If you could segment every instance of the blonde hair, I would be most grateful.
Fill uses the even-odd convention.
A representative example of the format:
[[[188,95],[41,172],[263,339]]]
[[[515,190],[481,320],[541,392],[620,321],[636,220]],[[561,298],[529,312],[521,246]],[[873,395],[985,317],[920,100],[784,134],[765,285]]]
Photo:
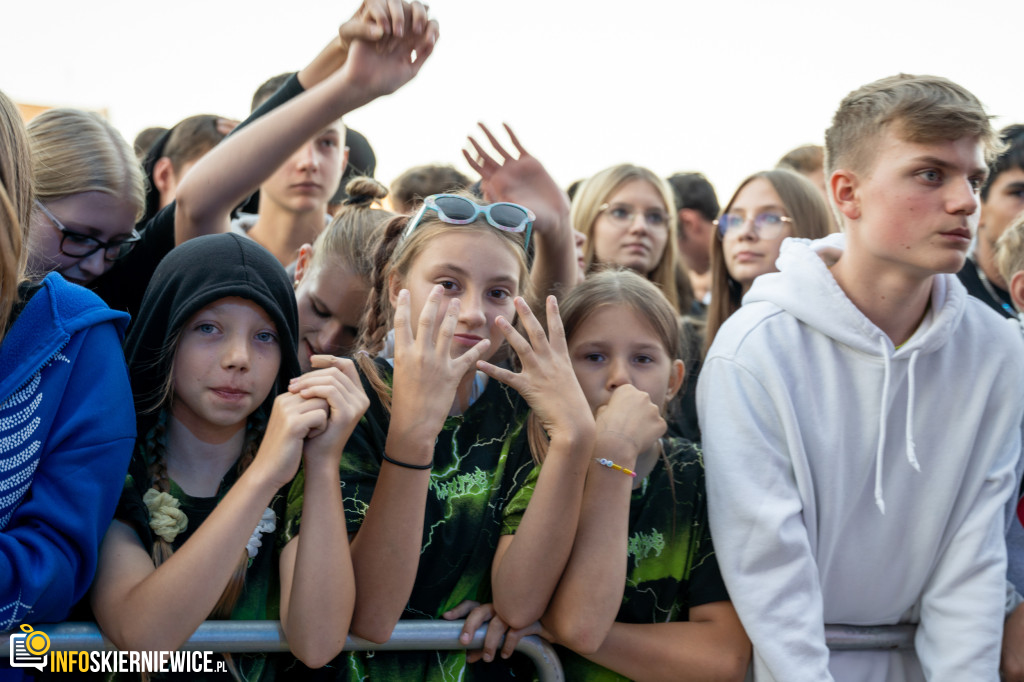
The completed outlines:
[[[388,191],[386,187],[371,177],[355,177],[346,184],[345,191],[349,198],[324,231],[320,233],[313,245],[313,251],[310,262],[310,272],[314,273],[331,264],[338,263],[361,279],[368,282],[373,272],[373,256],[377,241],[387,220],[396,217],[393,213],[372,207],[373,203],[387,196]]]
[[[457,234],[483,231],[500,239],[515,255],[519,268],[519,295],[530,300],[529,273],[524,246],[525,238],[524,233],[513,233],[494,228],[482,216],[472,223],[461,225],[445,223],[438,218],[436,212],[428,211],[412,233],[403,240],[402,236],[412,216],[397,216],[387,223],[374,254],[370,293],[357,347],[356,360],[367,377],[386,409],[390,411],[391,399],[390,388],[380,375],[372,358],[384,348],[387,332],[393,328],[394,311],[391,307],[388,286],[392,276],[404,279],[420,254],[432,238],[444,234]],[[460,191],[459,195],[476,202],[476,197]]]
[[[1024,270],[1024,212],[1015,218],[998,239],[995,246],[995,259],[999,273],[1008,285],[1015,273]]]
[[[29,145],[21,119],[15,104],[0,90],[0,343],[5,336],[11,312],[18,298],[18,286],[24,280],[27,254],[26,243],[31,213],[33,193]]]
[[[825,167],[827,176],[841,166],[859,172],[866,172],[872,165],[878,137],[890,128],[904,140],[916,143],[927,143],[943,140],[954,140],[966,137],[978,137],[984,148],[986,163],[992,163],[1002,146],[980,101],[965,88],[947,79],[935,76],[899,74],[872,82],[853,91],[842,100],[825,135]]]
[[[44,203],[86,192],[97,191],[122,199],[135,208],[135,221],[141,220],[145,210],[145,180],[142,168],[131,147],[112,125],[97,114],[74,109],[53,109],[40,114],[27,125],[32,156],[32,174],[38,199]]]
[[[728,213],[741,191],[754,180],[766,179],[778,195],[788,215],[792,220],[790,224],[791,236],[813,239],[825,237],[831,230],[831,219],[828,206],[821,194],[808,179],[796,172],[788,169],[773,169],[752,174],[740,184],[724,208],[722,214]],[[708,308],[704,347],[704,354],[706,354],[719,328],[741,305],[741,284],[728,273],[721,237],[717,230],[711,245],[711,269],[712,273],[711,300]]]
[[[665,248],[658,262],[650,273],[641,273],[649,280],[659,287],[672,306],[679,312],[687,312],[692,301],[680,301],[677,289],[676,271],[679,260],[676,238],[677,228],[677,213],[672,189],[664,180],[648,169],[630,164],[620,164],[606,169],[587,179],[577,191],[571,205],[570,218],[574,229],[586,235],[587,239],[584,249],[584,258],[588,271],[596,266],[595,243],[593,236],[595,224],[601,212],[601,208],[622,185],[635,180],[645,180],[658,192],[665,207],[668,220]]]

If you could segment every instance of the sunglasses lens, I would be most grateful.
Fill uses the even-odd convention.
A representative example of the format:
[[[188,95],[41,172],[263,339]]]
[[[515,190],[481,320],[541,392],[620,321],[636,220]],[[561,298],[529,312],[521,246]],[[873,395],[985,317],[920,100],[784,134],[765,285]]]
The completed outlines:
[[[518,228],[526,222],[527,218],[527,214],[522,208],[507,204],[491,205],[490,215],[493,220],[504,227],[511,228]]]
[[[445,215],[454,220],[470,220],[475,214],[475,207],[471,202],[463,198],[449,196],[447,197],[437,197],[435,200],[436,205]]]

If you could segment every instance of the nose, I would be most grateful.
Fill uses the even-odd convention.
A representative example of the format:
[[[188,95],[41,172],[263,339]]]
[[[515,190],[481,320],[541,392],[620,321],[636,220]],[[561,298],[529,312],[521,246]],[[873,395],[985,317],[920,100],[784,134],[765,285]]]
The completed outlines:
[[[613,358],[609,364],[606,385],[607,390],[612,391],[620,386],[632,383],[629,369],[628,360],[621,358]]]
[[[952,214],[972,215],[979,209],[979,197],[977,193],[969,180],[965,179],[963,182],[954,183],[947,205],[947,211]]]
[[[317,345],[322,352],[337,355],[346,344],[346,338],[345,327],[338,320],[331,318],[321,329],[316,337]]]
[[[316,170],[319,166],[319,159],[314,146],[314,142],[308,142],[296,152],[296,165],[299,169],[306,170]]]
[[[481,299],[484,294],[478,295],[465,295],[460,298],[459,321],[461,325],[468,329],[474,329],[486,324],[486,316],[484,310],[484,305]]]
[[[102,248],[94,253],[86,257],[80,259],[78,265],[81,271],[93,277],[97,277],[105,272],[107,268],[107,263],[104,258],[104,251]]]
[[[741,225],[733,230],[737,239],[756,241],[759,235],[758,234],[754,223],[755,219],[754,215],[746,217]]]
[[[230,334],[225,340],[221,362],[223,368],[245,371],[249,369],[251,362],[249,338],[244,334],[240,332],[235,334]]]
[[[634,215],[629,230],[631,232],[647,232],[649,228],[646,217],[642,211],[637,211]]]

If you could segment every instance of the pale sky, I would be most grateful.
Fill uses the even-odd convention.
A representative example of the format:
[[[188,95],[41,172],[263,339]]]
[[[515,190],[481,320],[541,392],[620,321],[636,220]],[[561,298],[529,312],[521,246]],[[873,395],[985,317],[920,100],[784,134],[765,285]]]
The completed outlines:
[[[782,154],[801,143],[819,142],[839,99],[863,83],[898,72],[938,74],[972,89],[1001,125],[1024,121],[1024,74],[1020,52],[1024,6],[1019,0],[934,1],[875,0],[841,3],[818,0],[619,1],[562,2],[558,0],[430,0],[431,14],[440,21],[441,41],[416,80],[402,90],[346,117],[347,123],[367,135],[378,158],[377,178],[387,183],[409,166],[431,162],[450,162],[474,177],[459,152],[478,119],[497,129],[506,120],[562,186],[620,161],[644,165],[664,176],[676,171],[700,170],[711,179],[723,203],[745,175],[773,166]],[[356,8],[356,1],[178,0],[162,4],[139,0],[50,0],[5,7],[4,35],[0,42],[0,89],[19,102],[104,109],[129,141],[147,125],[169,126],[189,115],[206,112],[244,119],[254,89],[269,76],[303,67]]]

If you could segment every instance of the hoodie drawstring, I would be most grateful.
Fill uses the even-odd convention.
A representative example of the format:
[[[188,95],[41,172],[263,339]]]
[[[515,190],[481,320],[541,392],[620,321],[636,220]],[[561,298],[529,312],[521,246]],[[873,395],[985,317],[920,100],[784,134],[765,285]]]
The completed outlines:
[[[876,505],[882,514],[885,514],[885,505],[882,485],[884,448],[886,436],[886,430],[888,398],[891,376],[891,366],[887,343],[885,338],[880,338],[880,343],[884,366],[883,384],[879,417],[879,438],[876,451],[874,496]],[[910,358],[907,378],[908,384],[907,414],[905,427],[906,451],[908,462],[917,472],[921,471],[919,462],[916,456],[916,448],[913,436],[913,425],[915,401],[915,367],[920,351],[915,349]]]

